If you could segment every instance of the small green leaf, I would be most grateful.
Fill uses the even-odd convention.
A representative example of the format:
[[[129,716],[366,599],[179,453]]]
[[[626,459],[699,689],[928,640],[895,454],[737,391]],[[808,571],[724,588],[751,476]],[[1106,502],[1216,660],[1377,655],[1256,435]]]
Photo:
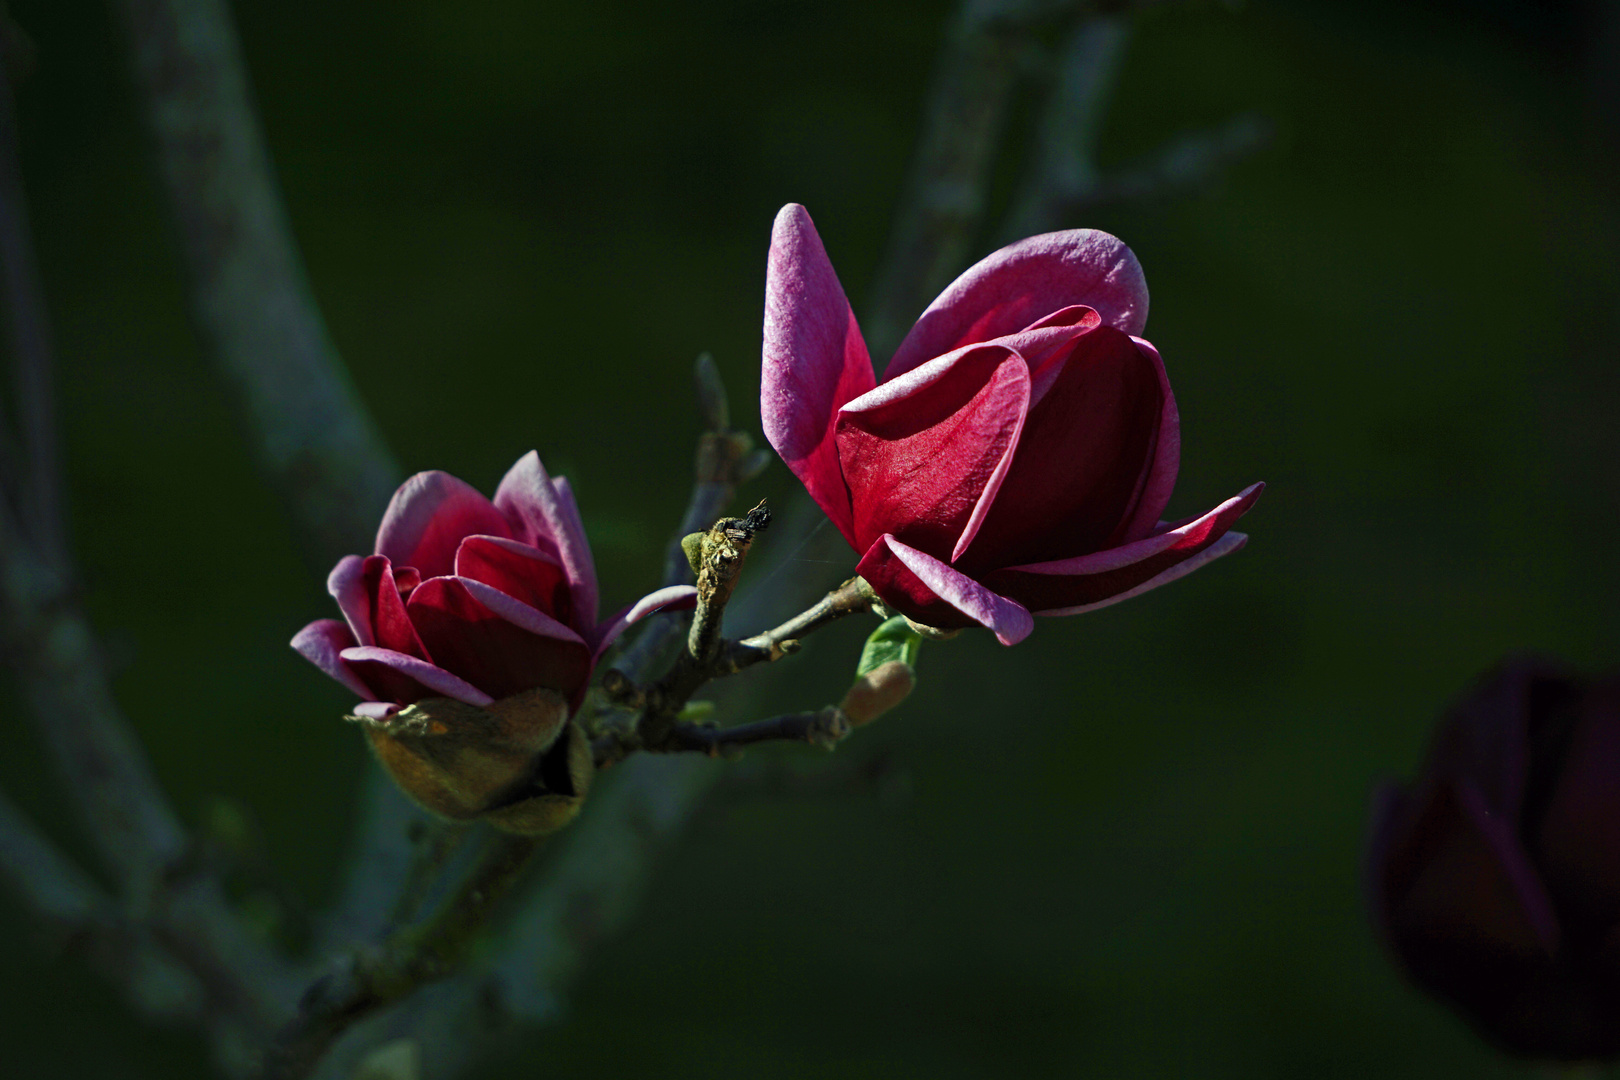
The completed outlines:
[[[689,723],[699,723],[709,718],[715,712],[716,706],[713,701],[705,700],[694,700],[687,703],[681,710],[677,717],[678,722]]]
[[[857,668],[857,679],[886,663],[898,660],[915,667],[922,639],[908,624],[904,617],[897,616],[884,622],[870,636],[864,646]]]

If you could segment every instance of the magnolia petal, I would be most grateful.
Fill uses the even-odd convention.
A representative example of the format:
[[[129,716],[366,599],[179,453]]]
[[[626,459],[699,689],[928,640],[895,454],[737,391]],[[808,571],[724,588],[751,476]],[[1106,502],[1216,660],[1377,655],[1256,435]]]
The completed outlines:
[[[1135,597],[1184,577],[1210,562],[1239,550],[1245,546],[1249,538],[1245,533],[1228,532],[1209,547],[1163,571],[1139,585],[1096,602],[1069,607],[1034,611],[1036,615],[1054,617],[1088,613]]]
[[[874,387],[875,380],[869,354],[850,306],[806,209],[791,203],[781,209],[774,223],[767,269],[762,358],[761,417],[766,438],[846,538],[854,545],[851,504],[839,471],[833,423],[840,407]]]
[[[1129,542],[1150,536],[1169,502],[1178,476],[1180,451],[1179,413],[1161,356],[1155,347],[1141,337],[1134,337],[1134,342],[1142,354],[1151,361],[1158,378],[1163,401],[1154,450],[1150,458],[1134,513],[1126,523],[1122,540]]]
[[[1388,924],[1399,951],[1411,962],[1430,950],[1456,950],[1477,957],[1481,950],[1494,950],[1522,959],[1539,955],[1549,958],[1557,954],[1562,931],[1552,903],[1511,823],[1490,812],[1482,794],[1466,779],[1433,784],[1417,794],[1410,808],[1413,813],[1394,834],[1382,868]]]
[[[978,345],[932,361],[849,402],[837,413],[836,442],[841,470],[855,509],[852,520],[857,550],[866,550],[886,532],[903,538],[907,544],[945,554],[961,549],[971,540],[1013,462],[1029,401],[1029,370],[1019,354],[1000,345]]]
[[[1155,581],[1167,571],[1214,546],[1253,505],[1265,487],[1257,483],[1203,515],[1139,541],[1076,558],[1010,567],[984,575],[989,586],[1043,614],[1074,614],[1102,605],[1102,601],[1125,598],[1140,586],[1163,584],[1175,577]],[[1218,554],[1227,554],[1243,545],[1236,542]]]
[[[509,537],[512,533],[504,517],[486,497],[465,482],[440,470],[414,474],[397,490],[384,515],[377,534],[376,553],[387,556],[394,565],[415,567],[424,579],[452,573],[455,550],[466,535],[481,534]]]
[[[591,656],[583,639],[570,628],[530,606],[480,582],[456,577],[428,579],[413,593],[408,605],[413,622],[437,661],[498,699],[540,686],[555,690],[576,702],[582,695],[591,670]]]
[[[927,308],[896,352],[884,374],[887,381],[932,359],[971,343],[987,341],[1019,331],[1057,310],[1081,304],[1097,310],[1104,324],[1134,335],[1143,332],[1148,310],[1148,292],[1139,262],[1123,242],[1103,231],[1078,229],[1033,236],[1003,248],[968,269]]]
[[[575,613],[581,625],[588,626],[595,622],[597,602],[597,584],[593,560],[570,488],[548,476],[536,451],[530,451],[516,462],[502,480],[497,490],[494,505],[508,517],[522,540],[527,540],[544,550],[549,545],[554,547],[560,562],[567,572],[575,604]]]
[[[458,549],[455,564],[455,576],[483,583],[546,614],[571,627],[580,625],[574,609],[571,587],[565,568],[554,558],[537,548],[519,541],[483,536],[472,536],[464,539]]]
[[[1018,351],[1030,366],[1032,379],[1031,408],[1035,407],[1050,389],[1063,369],[1062,359],[1069,353],[1065,346],[1102,325],[1101,318],[1094,309],[1081,305],[1074,305],[1052,313],[1023,331],[996,339],[996,343],[1003,344]]]
[[[376,642],[370,616],[370,601],[364,578],[364,558],[354,555],[341,558],[329,575],[327,583],[328,591],[336,601],[355,639],[352,644],[372,645]]]
[[[496,700],[487,693],[456,675],[433,664],[395,651],[373,646],[359,646],[342,650],[339,657],[357,672],[378,696],[404,704],[433,696],[449,697],[477,707],[484,707]]]
[[[587,642],[593,646],[593,664],[628,627],[646,617],[658,613],[693,609],[696,605],[697,591],[693,586],[680,585],[659,589],[639,599],[596,628],[593,635],[587,635]]]
[[[433,659],[424,647],[411,622],[387,556],[373,555],[362,561],[362,578],[374,640],[368,643],[430,661]]]
[[[1155,454],[1156,433],[1164,412],[1161,382],[1150,358],[1126,335],[1110,327],[1099,327],[1071,344],[1042,370],[1059,369],[1039,404],[1031,407],[1023,427],[1017,456],[972,545],[953,553],[953,563],[975,578],[990,570],[1060,558],[1070,553],[1106,550],[1122,543],[1126,524],[1140,501],[1142,485]]]
[[[359,697],[366,698],[373,696],[373,692],[341,659],[341,651],[356,646],[356,640],[349,626],[342,621],[331,619],[320,619],[310,623],[297,633],[290,643],[292,648]]]
[[[1000,595],[927,554],[909,546],[887,534],[872,545],[858,566],[857,573],[871,585],[885,604],[923,624],[944,629],[980,624],[992,630],[1003,645],[1013,645],[1029,635],[1034,626],[1030,612],[1017,602]]]
[[[598,582],[592,554],[581,515],[570,483],[566,477],[558,476],[551,480],[562,516],[561,533],[568,538],[563,550],[568,553],[565,565],[571,568],[575,608],[584,627],[594,624],[598,617]]]

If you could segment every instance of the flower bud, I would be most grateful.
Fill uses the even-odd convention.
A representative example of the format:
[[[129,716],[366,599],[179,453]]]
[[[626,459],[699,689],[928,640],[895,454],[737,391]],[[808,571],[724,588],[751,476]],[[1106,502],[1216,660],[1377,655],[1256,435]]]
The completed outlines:
[[[856,728],[865,725],[900,704],[911,692],[915,684],[915,672],[911,665],[898,659],[883,664],[857,678],[840,704],[840,708]]]
[[[406,793],[428,810],[454,821],[485,818],[500,829],[532,835],[551,831],[570,820],[582,802],[593,772],[589,741],[578,727],[568,722],[569,702],[552,689],[534,688],[497,701],[483,709],[448,698],[426,698],[382,717],[357,716],[349,718],[363,724],[378,760]]]
[[[1400,965],[1415,984],[1457,1009],[1488,1040],[1513,1054],[1572,1062],[1620,1055],[1620,679],[1579,680],[1548,661],[1519,659],[1500,666],[1449,712],[1436,734],[1422,776],[1410,789],[1392,786],[1380,792],[1372,823],[1367,870],[1372,917]]]

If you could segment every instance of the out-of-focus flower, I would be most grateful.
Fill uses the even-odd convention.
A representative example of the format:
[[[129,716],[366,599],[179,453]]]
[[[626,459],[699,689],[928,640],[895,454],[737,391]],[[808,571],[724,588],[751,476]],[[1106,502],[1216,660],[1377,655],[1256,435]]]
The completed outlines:
[[[1399,964],[1416,984],[1455,1007],[1486,1039],[1516,1055],[1570,1061],[1607,1058],[1620,1054],[1620,679],[1581,680],[1549,661],[1519,658],[1502,664],[1447,714],[1436,733],[1423,773],[1412,787],[1387,786],[1376,795],[1369,840],[1367,875],[1372,918]]]
[[[997,251],[964,273],[927,309],[896,352],[879,383],[849,304],[806,210],[790,204],[776,218],[768,264],[762,375],[762,418],[770,442],[862,558],[858,570],[887,605],[922,625],[945,629],[983,624],[1009,645],[1030,633],[1033,614],[1070,615],[1113,603],[1166,583],[1242,546],[1247,537],[1228,531],[1261,494],[1259,483],[1197,518],[1161,523],[1180,465],[1178,414],[1161,359],[1141,333],[1149,300],[1140,266],[1124,243],[1101,231],[1073,230],[1032,237]]]
[[[448,817],[478,816],[516,799],[581,702],[597,659],[628,625],[655,611],[692,606],[696,591],[686,586],[659,590],[600,622],[596,576],[580,516],[567,479],[549,477],[533,451],[509,470],[492,501],[456,477],[437,471],[415,474],[396,493],[379,526],[374,555],[342,558],[327,582],[344,618],[313,621],[292,639],[296,650],[362,698],[353,715],[365,721],[383,764],[419,802]]]

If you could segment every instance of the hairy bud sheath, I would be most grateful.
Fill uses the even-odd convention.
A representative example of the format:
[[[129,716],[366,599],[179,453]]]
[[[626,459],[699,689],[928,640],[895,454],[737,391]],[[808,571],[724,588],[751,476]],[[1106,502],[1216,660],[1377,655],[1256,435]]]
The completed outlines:
[[[568,701],[552,690],[537,688],[500,700],[483,710],[449,698],[426,698],[384,719],[349,718],[364,726],[377,759],[404,791],[425,808],[452,821],[485,818],[499,828],[531,836],[553,831],[572,818],[582,803],[594,772],[588,742],[580,728],[568,722]]]

